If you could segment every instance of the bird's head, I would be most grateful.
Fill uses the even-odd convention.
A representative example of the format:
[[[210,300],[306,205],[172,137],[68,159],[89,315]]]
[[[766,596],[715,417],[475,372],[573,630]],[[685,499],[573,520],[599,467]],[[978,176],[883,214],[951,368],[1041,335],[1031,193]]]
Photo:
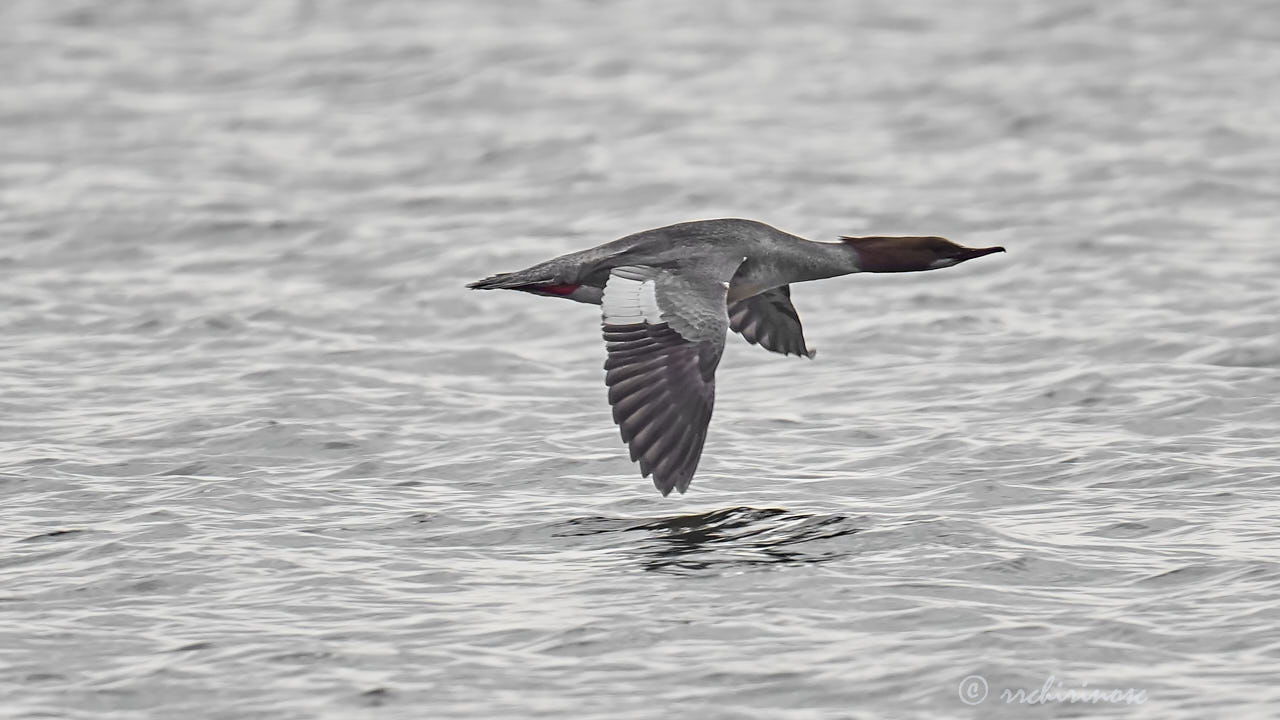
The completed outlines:
[[[871,237],[842,237],[841,241],[853,248],[858,257],[860,267],[866,272],[907,272],[931,270],[952,266],[971,259],[998,252],[1005,252],[1004,247],[966,248],[941,237],[889,237],[875,236]]]

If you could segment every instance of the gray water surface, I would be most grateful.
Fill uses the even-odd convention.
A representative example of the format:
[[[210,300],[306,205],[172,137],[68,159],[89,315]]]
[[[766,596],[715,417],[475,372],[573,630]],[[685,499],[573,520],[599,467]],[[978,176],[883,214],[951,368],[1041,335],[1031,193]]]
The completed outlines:
[[[1280,381],[1280,14],[1270,2],[578,2],[13,1],[0,6],[0,670],[0,716],[16,718],[731,718],[1110,717],[1175,719],[1276,717],[1280,702]],[[703,463],[688,495],[663,499],[627,460],[605,401],[598,309],[542,297],[465,291],[465,282],[669,222],[749,216],[816,240],[844,234],[937,234],[1010,252],[930,274],[846,277],[793,288],[816,359],[781,358],[730,337]],[[1124,690],[1134,702],[1018,702],[1046,684]]]

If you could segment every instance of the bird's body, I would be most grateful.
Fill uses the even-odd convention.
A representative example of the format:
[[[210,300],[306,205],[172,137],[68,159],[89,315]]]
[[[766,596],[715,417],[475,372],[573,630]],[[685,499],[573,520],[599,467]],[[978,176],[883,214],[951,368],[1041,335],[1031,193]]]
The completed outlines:
[[[589,249],[564,255],[516,272],[496,275],[468,285],[476,289],[510,289],[602,305],[604,335],[608,352],[605,368],[613,414],[631,454],[665,497],[673,488],[684,493],[698,464],[714,402],[714,375],[730,327],[752,343],[781,354],[814,355],[805,343],[799,318],[790,300],[790,284],[860,272],[900,272],[936,269],[1004,249],[998,248],[969,249],[936,237],[883,238],[844,238],[838,243],[813,242],[751,220],[724,219],[690,222],[644,231]]]

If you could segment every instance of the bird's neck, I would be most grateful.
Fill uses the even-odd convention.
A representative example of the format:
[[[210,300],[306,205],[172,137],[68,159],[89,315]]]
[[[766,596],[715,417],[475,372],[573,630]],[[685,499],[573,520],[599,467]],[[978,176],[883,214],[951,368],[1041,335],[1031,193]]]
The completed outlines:
[[[824,279],[863,271],[857,251],[845,243],[831,243],[806,241],[793,247],[789,253],[788,263],[795,282]]]
[[[770,289],[795,283],[839,276],[862,271],[857,252],[843,243],[822,243],[780,233],[771,240],[767,249],[742,263],[733,279],[727,300],[732,304]]]

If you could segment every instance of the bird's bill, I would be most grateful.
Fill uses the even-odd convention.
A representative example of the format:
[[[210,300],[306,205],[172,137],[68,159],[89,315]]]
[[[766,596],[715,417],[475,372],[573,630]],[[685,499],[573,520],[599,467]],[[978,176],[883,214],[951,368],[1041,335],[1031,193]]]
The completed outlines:
[[[986,248],[962,248],[954,256],[956,260],[961,262],[991,254],[1001,252],[1006,252],[1005,248],[997,246]]]

